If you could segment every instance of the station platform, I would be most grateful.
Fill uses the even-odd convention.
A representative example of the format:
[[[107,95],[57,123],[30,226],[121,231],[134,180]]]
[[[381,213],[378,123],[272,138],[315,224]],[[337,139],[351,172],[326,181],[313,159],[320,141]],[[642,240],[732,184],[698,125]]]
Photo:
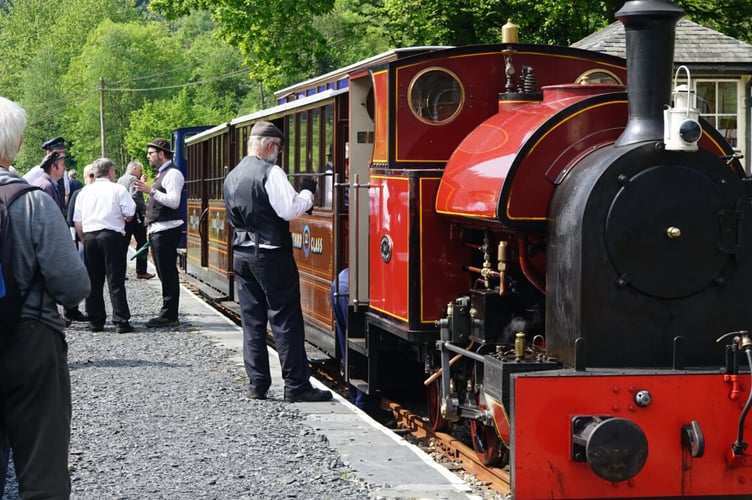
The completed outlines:
[[[471,487],[463,480],[436,462],[422,450],[388,429],[380,425],[364,412],[335,392],[333,401],[312,403],[294,403],[295,407],[303,416],[304,424],[316,433],[325,436],[330,446],[337,451],[343,463],[351,467],[365,481],[377,487],[372,490],[371,498],[388,499],[475,499],[480,497],[473,495]],[[232,362],[237,363],[239,370],[243,370],[241,328],[182,286],[181,297],[181,321],[190,324],[218,348],[229,350]],[[283,398],[283,385],[279,360],[275,351],[270,349],[270,363],[273,381],[269,393],[272,398],[279,399]],[[312,378],[312,385],[325,390],[326,385]]]

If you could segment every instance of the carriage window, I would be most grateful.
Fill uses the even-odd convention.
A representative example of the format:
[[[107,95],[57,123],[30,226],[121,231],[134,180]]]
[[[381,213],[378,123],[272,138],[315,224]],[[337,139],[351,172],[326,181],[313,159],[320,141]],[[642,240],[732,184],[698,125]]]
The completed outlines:
[[[333,128],[333,105],[329,104],[323,108],[322,135],[322,146],[325,154],[323,160],[324,162],[320,172],[333,174],[334,163],[333,152],[333,141],[334,137]],[[321,192],[321,198],[320,203],[323,208],[332,209],[332,203],[333,175],[329,175],[322,178],[320,182]]]
[[[285,168],[286,172],[291,173],[295,171],[295,165],[297,161],[297,133],[298,129],[296,116],[295,115],[287,117],[288,123],[288,133],[286,143],[287,151],[286,155],[287,161]]]
[[[308,113],[304,111],[298,114],[299,124],[299,142],[298,146],[299,150],[293,170],[296,174],[307,170],[307,163],[308,157],[307,150],[308,146],[307,142],[308,138]],[[295,185],[299,187],[299,182]]]
[[[594,70],[589,70],[580,75],[575,81],[575,83],[580,84],[588,83],[591,84],[615,84],[622,85],[623,83],[615,74],[607,70],[601,69],[592,69]]]
[[[460,113],[464,100],[464,90],[457,76],[449,70],[438,68],[428,68],[417,74],[411,82],[408,90],[410,109],[419,120],[425,123],[435,125],[442,125],[450,122]]]
[[[311,136],[309,154],[306,171],[317,171],[320,164],[320,154],[322,151],[320,147],[321,134],[320,127],[321,124],[320,119],[320,109],[315,109],[311,111]]]

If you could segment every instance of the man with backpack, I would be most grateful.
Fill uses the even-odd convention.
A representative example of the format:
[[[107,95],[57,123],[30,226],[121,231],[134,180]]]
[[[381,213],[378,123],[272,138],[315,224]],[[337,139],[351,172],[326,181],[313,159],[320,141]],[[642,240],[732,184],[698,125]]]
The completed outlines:
[[[7,170],[21,147],[27,113],[16,103],[0,96],[0,223],[0,262],[5,293],[0,300],[0,443],[8,441],[12,449],[21,498],[66,498],[70,497],[70,480],[68,470],[71,412],[71,391],[64,331],[65,323],[58,311],[57,303],[71,308],[88,296],[90,289],[88,274],[75,249],[66,222],[54,200],[42,191],[27,184],[18,176]],[[14,200],[12,194],[19,189],[23,191]]]

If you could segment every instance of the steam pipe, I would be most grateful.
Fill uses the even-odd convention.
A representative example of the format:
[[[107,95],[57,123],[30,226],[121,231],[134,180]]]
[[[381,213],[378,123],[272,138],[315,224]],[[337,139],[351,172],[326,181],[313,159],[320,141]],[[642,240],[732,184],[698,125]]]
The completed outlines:
[[[738,426],[737,437],[736,441],[732,444],[732,448],[735,454],[742,455],[747,447],[747,443],[743,439],[744,427],[747,415],[752,405],[752,390],[744,407],[739,419]],[[745,352],[750,367],[752,370],[752,347],[746,347]]]
[[[518,254],[519,264],[523,274],[536,289],[543,294],[545,294],[545,285],[539,277],[534,275],[534,271],[530,267],[529,262],[529,258],[527,250],[527,240],[523,237],[518,237]]]

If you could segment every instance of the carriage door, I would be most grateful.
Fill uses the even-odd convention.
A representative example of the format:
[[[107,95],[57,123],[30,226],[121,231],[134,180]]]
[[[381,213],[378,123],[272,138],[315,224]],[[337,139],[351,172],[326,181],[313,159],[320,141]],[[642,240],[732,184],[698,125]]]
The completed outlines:
[[[228,250],[230,233],[227,228],[223,195],[223,183],[231,164],[230,144],[228,127],[217,131],[211,137],[192,143],[189,156],[191,166],[196,158],[195,172],[189,181],[187,211],[188,224],[187,239],[187,260],[186,271],[217,291],[215,299],[222,298],[232,299],[234,294],[233,281],[231,271],[231,254]]]

